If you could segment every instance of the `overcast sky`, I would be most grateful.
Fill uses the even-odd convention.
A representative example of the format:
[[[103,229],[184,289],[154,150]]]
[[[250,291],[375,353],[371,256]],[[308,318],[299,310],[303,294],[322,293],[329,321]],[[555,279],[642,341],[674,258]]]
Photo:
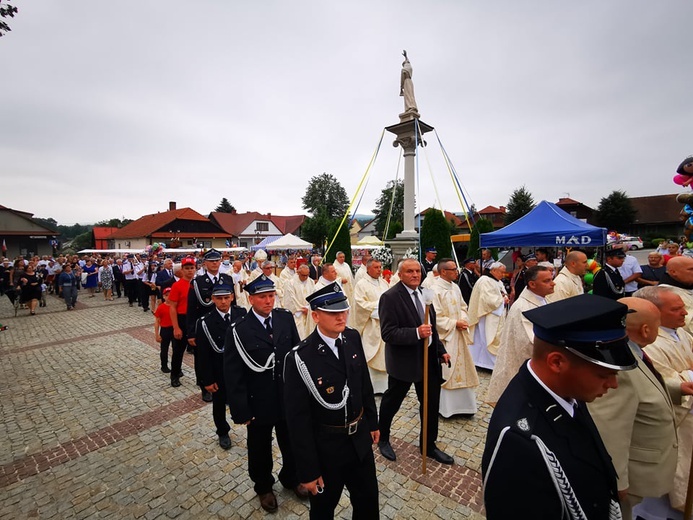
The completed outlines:
[[[352,197],[386,126],[397,123],[404,106],[398,90],[403,48],[409,51],[421,120],[434,127],[475,207],[506,205],[511,191],[524,184],[537,201],[569,196],[593,207],[614,189],[638,196],[681,192],[671,179],[679,163],[693,152],[691,100],[693,96],[692,37],[693,1],[600,0],[584,1],[471,0],[311,2],[206,0],[178,1],[13,0],[20,11],[10,22],[12,31],[0,39],[0,167],[3,171],[0,204],[68,224],[142,215],[167,210],[169,200],[207,214],[226,196],[239,211],[302,214],[301,199],[310,178],[323,172],[334,174]],[[427,134],[428,147],[419,153],[419,208],[443,205],[448,211],[461,211],[435,135]],[[400,150],[386,134],[358,213],[369,213],[386,182],[396,176]]]

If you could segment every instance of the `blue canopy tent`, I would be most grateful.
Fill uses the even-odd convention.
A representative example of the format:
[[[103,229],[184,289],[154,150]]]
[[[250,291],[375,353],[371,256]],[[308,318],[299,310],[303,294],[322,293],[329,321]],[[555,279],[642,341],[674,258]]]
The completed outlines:
[[[481,248],[502,247],[591,247],[604,246],[607,241],[607,229],[593,226],[573,217],[554,204],[546,201],[541,201],[534,209],[516,221],[494,232],[480,234],[480,244]]]

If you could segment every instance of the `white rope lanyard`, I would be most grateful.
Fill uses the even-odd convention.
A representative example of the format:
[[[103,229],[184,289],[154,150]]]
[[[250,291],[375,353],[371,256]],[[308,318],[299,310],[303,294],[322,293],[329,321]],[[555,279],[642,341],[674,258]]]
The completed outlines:
[[[205,319],[201,320],[203,330],[213,350],[218,353],[223,354],[224,352],[224,347],[219,348],[216,343],[213,339],[206,324],[206,323]]]
[[[324,408],[330,410],[338,410],[344,408],[345,416],[345,425],[348,421],[348,413],[346,405],[350,392],[347,380],[342,391],[342,400],[338,403],[328,403],[321,397],[314,383],[305,363],[300,358],[297,351],[294,353],[296,365],[299,373],[309,391],[318,403]]]
[[[255,361],[252,357],[250,357],[243,345],[238,334],[235,326],[234,325],[233,330],[234,343],[240,356],[248,368],[255,372],[260,373],[269,370],[273,370],[275,366],[275,354],[273,351],[270,355],[264,365],[261,365]]]
[[[212,302],[211,298],[209,302],[205,302],[200,293],[199,290],[196,280],[193,280],[193,287],[198,301],[202,306],[209,307],[213,305],[213,300]]]

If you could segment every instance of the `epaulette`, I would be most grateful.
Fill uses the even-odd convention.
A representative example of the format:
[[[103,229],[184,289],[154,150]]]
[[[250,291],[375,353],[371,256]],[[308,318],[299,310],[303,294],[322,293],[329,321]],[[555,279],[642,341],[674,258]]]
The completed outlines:
[[[286,309],[286,308],[279,307],[274,309],[274,310],[279,311],[286,312],[284,313],[292,314],[290,310]]]
[[[292,351],[297,351],[304,347],[309,343],[307,338],[303,340],[298,345],[292,348]]]

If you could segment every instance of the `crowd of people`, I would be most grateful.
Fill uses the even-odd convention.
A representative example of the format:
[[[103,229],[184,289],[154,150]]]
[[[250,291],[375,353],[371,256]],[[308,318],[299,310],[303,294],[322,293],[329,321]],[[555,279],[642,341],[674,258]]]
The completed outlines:
[[[180,387],[185,349],[195,355],[195,379],[203,400],[209,401],[220,448],[231,448],[230,421],[247,429],[248,471],[263,510],[274,512],[279,506],[274,490],[272,436],[276,436],[282,456],[281,484],[311,504],[311,518],[331,518],[344,486],[349,489],[355,518],[378,518],[378,489],[371,443],[391,462],[398,458],[389,436],[392,423],[413,384],[419,404],[419,450],[442,465],[455,463],[438,443],[438,417],[473,416],[478,409],[478,369],[492,371],[485,401],[494,407],[482,463],[487,518],[584,518],[632,518],[633,507],[683,508],[693,439],[691,409],[693,390],[693,258],[682,255],[674,242],[648,254],[647,264],[641,266],[625,247],[613,246],[606,249],[604,265],[593,276],[591,294],[586,294],[585,274],[594,270],[592,261],[583,250],[569,250],[556,261],[541,247],[525,255],[514,252],[510,269],[483,249],[480,260],[442,258],[430,247],[422,260],[402,259],[391,277],[384,276],[382,263],[367,253],[356,271],[339,251],[333,264],[314,257],[283,257],[281,273],[264,251],[238,258],[212,249],[197,257],[155,258],[139,255],[4,260],[1,275],[3,293],[22,302],[33,315],[45,293],[61,294],[68,310],[74,308],[79,289],[93,297],[100,291],[106,300],[125,297],[130,305],[152,313],[162,372],[169,374],[171,387]],[[375,407],[374,395],[383,394],[379,410]]]

